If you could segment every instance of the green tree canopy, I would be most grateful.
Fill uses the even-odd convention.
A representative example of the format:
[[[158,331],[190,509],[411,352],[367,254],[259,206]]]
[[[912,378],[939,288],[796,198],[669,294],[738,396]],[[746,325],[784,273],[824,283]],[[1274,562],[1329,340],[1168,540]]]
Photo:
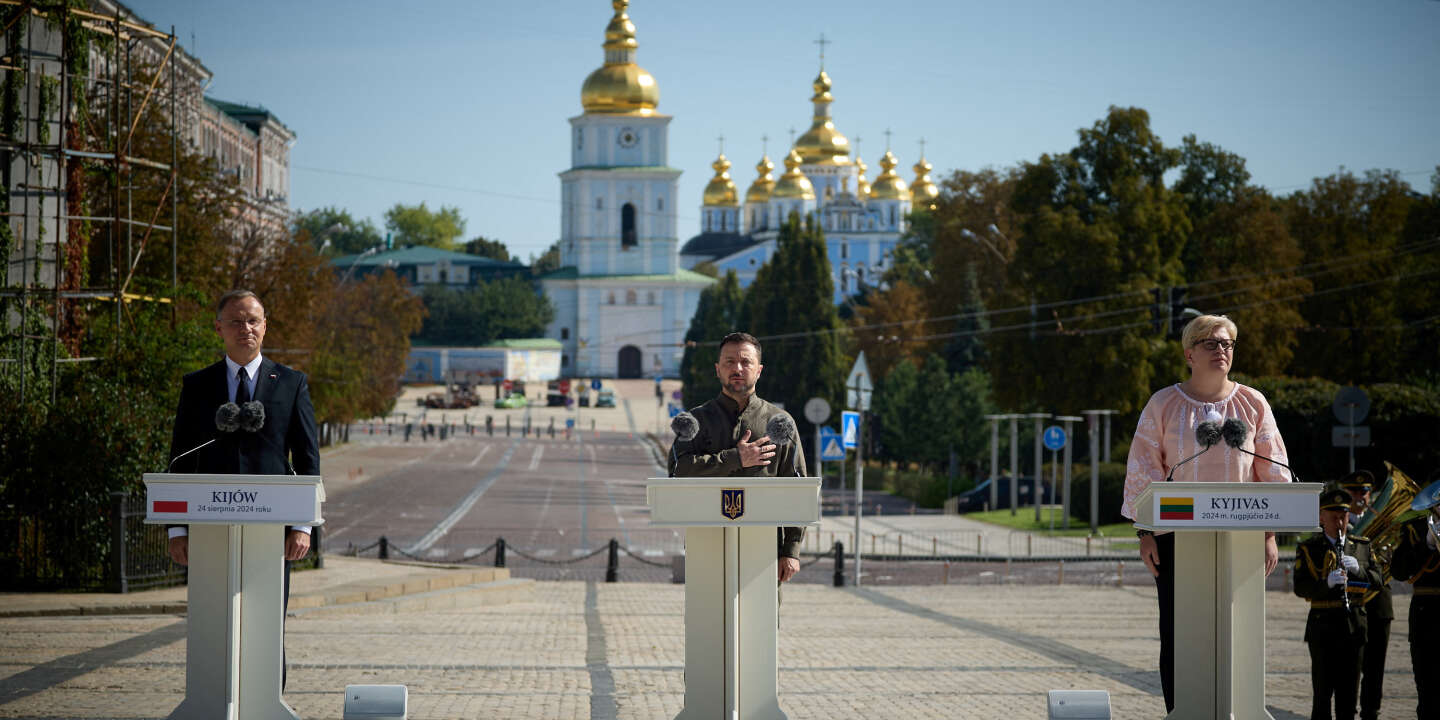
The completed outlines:
[[[547,297],[537,292],[531,282],[522,278],[503,278],[462,289],[454,289],[439,285],[427,285],[421,295],[428,313],[416,340],[431,345],[479,346],[498,340],[541,337],[554,316],[554,308]]]
[[[372,221],[367,218],[357,221],[346,209],[330,206],[306,212],[296,218],[293,231],[296,235],[302,235],[315,245],[316,249],[327,257],[358,254],[383,243],[383,237]]]
[[[478,236],[464,243],[463,252],[504,262],[512,261],[512,256],[503,242],[486,238],[482,236]]]
[[[719,394],[719,384],[714,367],[719,358],[718,340],[739,328],[744,296],[735,271],[729,270],[720,280],[701,291],[696,311],[684,338],[685,344],[681,362],[680,375],[682,382],[682,403],[685,408],[692,408]]]
[[[531,256],[531,273],[532,277],[538,277],[560,269],[561,255],[558,241],[556,241],[543,253],[537,257]]]
[[[398,247],[404,245],[427,246],[450,250],[454,249],[459,238],[464,234],[466,224],[458,208],[443,206],[433,212],[423,201],[418,205],[406,205],[398,203],[385,212],[385,226],[392,234],[393,244]]]

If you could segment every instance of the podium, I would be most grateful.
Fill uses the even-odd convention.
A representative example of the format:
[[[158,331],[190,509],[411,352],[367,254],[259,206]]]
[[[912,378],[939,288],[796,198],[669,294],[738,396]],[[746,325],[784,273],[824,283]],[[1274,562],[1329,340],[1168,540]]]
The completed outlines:
[[[1264,532],[1308,532],[1318,528],[1318,498],[1322,483],[1268,483],[1158,482],[1150,484],[1136,500],[1136,528],[1175,532],[1174,636],[1175,658],[1175,707],[1166,720],[1193,720],[1223,718],[1235,720],[1274,720],[1265,707],[1265,574],[1263,564]]]
[[[651,478],[646,482],[652,527],[685,527],[686,567],[685,644],[685,703],[676,720],[784,720],[788,717],[779,707],[777,693],[777,527],[818,525],[820,518],[820,478],[737,477],[733,478]]]
[[[325,496],[320,476],[223,475],[147,473],[142,477],[146,486],[146,524],[189,524],[189,570],[187,618],[186,696],[168,717],[179,720],[299,720],[281,697],[281,666],[284,614],[283,599],[285,526],[322,524],[320,508]]]

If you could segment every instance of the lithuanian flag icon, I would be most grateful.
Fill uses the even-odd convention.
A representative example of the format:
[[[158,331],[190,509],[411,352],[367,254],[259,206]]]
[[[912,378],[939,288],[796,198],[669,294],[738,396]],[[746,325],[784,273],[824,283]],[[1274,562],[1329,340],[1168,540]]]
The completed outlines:
[[[1160,502],[1160,520],[1193,520],[1193,512],[1194,504],[1193,497],[1161,497]]]

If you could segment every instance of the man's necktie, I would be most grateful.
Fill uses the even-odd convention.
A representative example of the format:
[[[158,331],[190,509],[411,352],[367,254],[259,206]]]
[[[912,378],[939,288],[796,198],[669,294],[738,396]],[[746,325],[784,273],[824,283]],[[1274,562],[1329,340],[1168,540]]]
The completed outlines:
[[[250,394],[247,382],[247,373],[245,368],[241,367],[237,375],[238,381],[235,397],[236,404],[241,405],[250,401]]]

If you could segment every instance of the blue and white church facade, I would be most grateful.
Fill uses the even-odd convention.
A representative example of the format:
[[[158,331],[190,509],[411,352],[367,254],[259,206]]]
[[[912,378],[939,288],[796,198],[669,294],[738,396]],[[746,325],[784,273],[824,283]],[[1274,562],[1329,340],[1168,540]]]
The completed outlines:
[[[656,113],[658,88],[653,77],[635,63],[636,31],[626,12],[627,0],[615,0],[615,13],[606,30],[605,63],[587,78],[582,88],[583,114],[570,119],[571,168],[561,173],[561,268],[538,279],[557,312],[545,335],[562,342],[562,374],[568,376],[633,377],[678,375],[684,337],[698,304],[700,292],[715,280],[680,266],[676,207],[679,170],[668,166],[668,126],[672,117]]]
[[[784,172],[777,181],[772,175],[776,165],[766,154],[756,166],[757,176],[741,200],[729,174],[730,162],[722,153],[712,165],[716,173],[705,188],[701,206],[702,232],[685,243],[681,251],[681,265],[690,269],[703,262],[713,263],[721,273],[734,269],[743,288],[748,286],[762,266],[774,255],[780,226],[792,212],[819,222],[826,239],[837,304],[875,282],[892,263],[892,253],[907,229],[907,215],[915,207],[930,207],[939,192],[929,176],[932,166],[923,156],[915,165],[916,178],[910,185],[894,171],[900,163],[888,148],[879,161],[882,173],[871,183],[866,177],[867,165],[857,156],[853,158],[849,140],[836,129],[830,113],[832,81],[822,68],[814,83],[812,124],[783,158]]]

